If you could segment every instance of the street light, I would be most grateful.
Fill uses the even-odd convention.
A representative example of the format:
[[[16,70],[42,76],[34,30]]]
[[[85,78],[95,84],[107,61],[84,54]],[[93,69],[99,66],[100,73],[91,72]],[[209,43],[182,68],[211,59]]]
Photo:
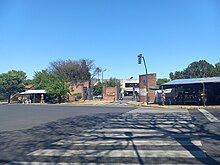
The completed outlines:
[[[104,87],[103,83],[104,79],[103,73],[107,70],[105,69],[103,70],[102,71],[102,100],[104,96]]]
[[[132,96],[132,101],[136,100],[135,99],[135,84],[133,82],[132,85],[133,83],[132,88],[133,91]],[[133,77],[130,77],[130,79],[133,79]]]
[[[136,57],[138,57],[138,64],[141,64],[142,58],[143,60],[146,73],[146,104],[148,104],[148,82],[147,69],[145,59],[143,55],[141,54],[140,54]]]
[[[102,71],[102,84],[103,82],[103,73],[107,70],[105,69],[103,70]]]

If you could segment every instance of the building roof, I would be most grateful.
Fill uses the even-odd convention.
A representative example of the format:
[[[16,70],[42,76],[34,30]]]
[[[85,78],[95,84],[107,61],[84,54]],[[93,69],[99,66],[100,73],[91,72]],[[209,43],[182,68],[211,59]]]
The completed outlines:
[[[20,93],[21,95],[34,94],[44,94],[47,92],[44,90],[28,90]]]
[[[205,78],[199,78],[183,79],[178,79],[162,84],[162,86],[166,86],[179,85],[191,84],[195,84],[210,83],[220,83],[220,77],[207,77]]]

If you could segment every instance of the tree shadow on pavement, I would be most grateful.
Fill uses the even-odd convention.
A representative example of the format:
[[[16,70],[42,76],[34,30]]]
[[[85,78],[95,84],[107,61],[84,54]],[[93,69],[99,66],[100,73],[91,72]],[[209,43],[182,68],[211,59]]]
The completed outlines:
[[[16,164],[12,162],[32,162],[64,162],[68,163],[72,162],[81,163],[119,163],[128,163],[149,164],[156,164],[160,162],[171,164],[175,164],[179,163],[184,164],[218,164],[220,163],[207,154],[199,147],[192,142],[192,140],[199,140],[201,136],[207,136],[218,141],[220,140],[220,136],[204,128],[206,123],[202,125],[197,124],[194,118],[183,117],[186,114],[178,113],[173,114],[165,113],[153,113],[142,115],[144,114],[132,114],[110,113],[108,114],[99,114],[87,116],[80,116],[72,118],[68,118],[45,124],[30,129],[8,132],[0,132],[0,163],[5,164]],[[184,149],[190,153],[194,158],[172,157],[142,157],[140,150],[164,150],[166,152],[170,146],[163,145],[159,146],[153,146],[153,148],[149,145],[136,145],[135,140],[153,140],[156,139],[170,139],[180,144],[179,149]],[[68,156],[59,155],[47,156],[37,156],[31,153],[43,149],[58,149],[62,151],[62,154],[67,154],[70,150],[84,151],[78,155],[73,153]],[[136,157],[119,157],[115,156],[109,157],[108,156],[116,151],[123,151],[128,150],[134,153]],[[151,135],[144,132],[150,130],[157,131],[159,134]],[[122,132],[118,131],[118,128],[132,130]],[[136,134],[134,130],[143,130],[142,134]],[[171,150],[175,151],[179,147],[174,146]],[[106,130],[106,129],[111,131],[110,136]],[[78,140],[80,144],[77,143]]]

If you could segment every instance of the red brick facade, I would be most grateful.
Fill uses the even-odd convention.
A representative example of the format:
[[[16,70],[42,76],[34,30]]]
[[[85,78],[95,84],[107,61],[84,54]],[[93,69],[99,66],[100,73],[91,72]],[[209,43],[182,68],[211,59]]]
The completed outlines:
[[[86,99],[88,97],[85,95],[85,91],[87,91],[87,89],[89,86],[89,81],[79,80],[76,82],[72,82],[70,83],[71,91],[72,91],[70,96],[69,97],[69,101],[75,101],[76,98],[75,98],[74,94],[81,94],[82,98],[82,99]]]
[[[156,73],[151,73],[153,74],[147,74],[148,79],[148,100],[150,103],[154,103],[155,101],[155,91],[151,90],[149,90],[149,88],[154,88],[156,85]],[[146,102],[146,74],[142,75],[139,75],[139,101],[142,102]]]
[[[103,90],[103,100],[108,101],[117,101],[119,97],[118,94],[118,88],[116,87],[104,87]]]

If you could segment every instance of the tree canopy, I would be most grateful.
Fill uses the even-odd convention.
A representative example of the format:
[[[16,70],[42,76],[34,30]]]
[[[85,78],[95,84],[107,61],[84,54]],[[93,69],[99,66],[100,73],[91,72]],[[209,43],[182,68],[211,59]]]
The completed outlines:
[[[120,84],[121,86],[120,82],[121,81],[115,78],[112,78],[111,76],[111,78],[103,84],[107,87],[113,87],[118,86],[116,87],[120,88]]]
[[[176,71],[175,73],[171,72],[170,75],[170,79],[172,80],[176,79],[193,78],[211,77],[216,76],[220,76],[220,62],[216,64],[214,66],[206,61],[204,60],[199,60],[201,61],[197,61],[193,62],[186,68],[182,71]]]
[[[91,73],[89,72],[93,69],[94,65],[93,60],[86,59],[82,59],[78,61],[70,60],[58,60],[50,63],[50,65],[48,69],[49,71],[50,72],[58,76],[64,80],[67,81],[87,80],[89,80],[91,77]]]
[[[97,96],[102,94],[103,86],[104,85],[100,82],[98,82],[93,88],[93,92],[94,96]]]
[[[25,86],[24,83],[26,79],[26,73],[22,72],[24,71],[19,71],[14,70],[10,71],[6,72],[8,73],[4,73],[0,74],[0,93],[1,93],[7,97],[8,101],[10,104],[11,96],[19,92],[23,91]]]
[[[161,85],[162,84],[170,81],[170,79],[164,78],[161,78],[157,79],[157,80],[156,84],[159,85]]]
[[[64,95],[65,95],[70,92],[70,88],[68,84],[62,78],[55,74],[51,73],[46,70],[43,70],[39,72],[35,72],[35,74],[33,80],[33,84],[35,89],[42,89],[46,90],[47,94],[53,97],[57,97],[60,104],[61,102],[61,96]]]

